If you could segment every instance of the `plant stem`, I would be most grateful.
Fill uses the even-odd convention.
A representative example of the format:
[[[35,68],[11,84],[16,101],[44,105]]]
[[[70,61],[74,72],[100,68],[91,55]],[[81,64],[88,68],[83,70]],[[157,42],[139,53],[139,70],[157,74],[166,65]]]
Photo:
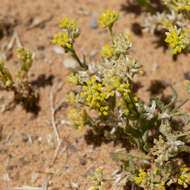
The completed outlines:
[[[174,113],[187,102],[189,101],[190,97],[186,97],[188,98],[184,98],[186,99],[176,107],[172,112],[173,113]]]
[[[70,53],[71,51],[71,56],[79,63],[80,67],[81,67],[86,70],[88,69],[88,67],[85,63],[81,62],[79,58],[74,49],[74,48],[69,49]]]
[[[114,37],[112,27],[112,25],[108,27],[109,29],[110,34],[112,41],[112,45],[113,43],[114,39],[113,41]]]

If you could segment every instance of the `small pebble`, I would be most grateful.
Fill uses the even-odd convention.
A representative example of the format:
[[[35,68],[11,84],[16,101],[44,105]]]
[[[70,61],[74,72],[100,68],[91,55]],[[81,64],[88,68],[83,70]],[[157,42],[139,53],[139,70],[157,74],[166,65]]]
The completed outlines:
[[[97,53],[97,51],[95,50],[93,50],[91,51],[89,56],[92,57],[94,57]]]
[[[71,182],[71,186],[74,188],[78,189],[79,187],[80,186],[76,183]]]
[[[190,72],[185,72],[184,75],[184,79],[186,80],[190,80]]]
[[[67,147],[67,149],[71,151],[72,152],[77,152],[78,151],[76,147],[74,145],[70,144],[68,144]]]
[[[62,48],[58,46],[53,46],[53,49],[56,54],[60,55],[64,54],[64,52],[63,48]]]
[[[154,72],[158,69],[158,65],[155,61],[152,66],[152,71]]]
[[[37,50],[42,51],[46,48],[44,47],[46,46],[40,45],[38,47],[37,45]]]
[[[82,165],[86,165],[86,160],[83,158],[79,158],[80,164]]]
[[[11,181],[11,180],[8,173],[4,173],[6,174],[3,174],[3,180],[6,181]]]
[[[75,69],[77,65],[76,61],[74,59],[70,58],[66,58],[65,60],[64,58],[64,65],[66,68]]]
[[[98,26],[97,19],[96,18],[92,18],[90,23],[90,27],[93,29],[96,29]]]
[[[35,77],[35,73],[31,73],[30,75],[31,77]]]

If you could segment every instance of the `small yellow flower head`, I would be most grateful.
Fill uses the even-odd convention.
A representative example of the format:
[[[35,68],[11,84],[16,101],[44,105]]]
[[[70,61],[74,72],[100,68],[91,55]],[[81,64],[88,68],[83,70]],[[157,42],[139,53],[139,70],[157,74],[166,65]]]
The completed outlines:
[[[78,111],[74,108],[72,109],[71,109],[68,115],[68,116],[70,120],[70,124],[76,127],[79,131],[80,132],[81,132],[83,127],[84,127],[86,123],[89,119],[89,116],[88,116],[86,111],[85,110],[79,111]]]
[[[4,66],[3,62],[0,61],[0,80],[6,87],[10,87],[13,83],[12,75],[11,74],[8,69]]]
[[[183,186],[185,188],[189,187],[187,186],[190,185],[190,177],[189,168],[183,168],[182,173],[179,177],[177,182],[178,184]]]
[[[105,12],[104,12],[101,14],[99,20],[98,18],[98,23],[99,23],[101,28],[109,27],[111,28],[115,22],[116,22],[119,17],[119,11],[113,11],[110,9],[109,9]]]
[[[80,34],[79,30],[76,26],[75,19],[71,20],[68,19],[68,17],[63,18],[65,19],[61,19],[60,23],[59,28],[62,29],[61,31],[54,35],[54,39],[52,41],[53,44],[57,44],[63,47],[64,48],[68,49],[72,48],[73,44],[75,40],[79,35]]]
[[[60,20],[59,28],[68,33],[71,38],[74,39],[78,37],[80,33],[79,30],[76,25],[75,19],[69,20],[68,16],[66,17],[65,18]]]
[[[70,49],[72,46],[72,38],[71,40],[68,33],[64,33],[60,32],[59,33],[54,35],[54,39],[52,41],[53,44],[58,44],[63,47],[66,48]]]
[[[102,169],[101,168],[97,168],[96,172],[98,173],[102,173]]]
[[[21,70],[26,71],[24,72],[28,72],[31,66],[32,66],[32,62],[33,62],[35,56],[34,53],[32,53],[28,50],[23,47],[22,47],[17,50],[18,54],[18,56],[19,62],[21,66]]]
[[[188,0],[163,0],[166,5],[170,8],[174,10],[179,13],[182,12],[182,13],[189,12],[190,10],[190,1]]]
[[[173,54],[181,53],[182,50],[185,49],[190,42],[190,34],[189,30],[185,30],[183,33],[180,28],[178,30],[177,26],[175,26],[171,25],[169,28],[169,32],[166,32],[166,37],[165,42],[169,43],[169,46],[172,51]]]
[[[108,45],[105,45],[102,50],[101,52],[102,58],[109,59],[113,56],[113,48]]]
[[[157,189],[161,190],[165,190],[165,186],[161,184],[157,184],[159,185],[156,185]]]
[[[137,177],[136,175],[134,178],[134,182],[135,180],[136,184],[141,184],[145,185],[147,182],[147,173],[145,172],[141,169],[139,169],[139,173]]]
[[[187,85],[190,84],[189,80],[185,80],[184,83],[185,84]]]
[[[144,71],[139,71],[139,73],[142,77],[144,75]]]
[[[103,190],[104,179],[103,178],[103,172],[101,168],[97,168],[93,176],[88,176],[88,178],[90,181],[92,185],[88,190]]]
[[[75,85],[77,85],[79,82],[79,76],[77,75],[73,75],[75,74],[71,72],[69,76],[68,76],[66,81]]]

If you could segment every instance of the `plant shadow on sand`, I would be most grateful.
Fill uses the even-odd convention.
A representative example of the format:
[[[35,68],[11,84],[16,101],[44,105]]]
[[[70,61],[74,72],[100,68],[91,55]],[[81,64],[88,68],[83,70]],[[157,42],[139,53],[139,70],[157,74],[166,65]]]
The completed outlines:
[[[41,75],[39,75],[38,78],[30,82],[29,85],[28,91],[29,97],[28,96],[24,97],[20,97],[20,96],[16,94],[13,101],[10,102],[10,105],[8,109],[7,107],[7,110],[11,110],[15,108],[18,104],[21,104],[24,110],[27,112],[34,114],[34,116],[37,116],[41,109],[39,103],[40,99],[40,95],[38,92],[38,88],[44,88],[49,85],[50,87],[53,83],[54,76],[52,75],[51,75],[47,77],[43,74]]]

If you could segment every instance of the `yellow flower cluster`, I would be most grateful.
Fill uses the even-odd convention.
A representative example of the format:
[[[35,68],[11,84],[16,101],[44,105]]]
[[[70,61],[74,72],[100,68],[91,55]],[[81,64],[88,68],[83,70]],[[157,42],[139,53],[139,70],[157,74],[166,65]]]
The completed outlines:
[[[147,174],[146,172],[145,172],[141,169],[140,168],[138,176],[135,176],[134,179],[136,183],[137,184],[141,184],[145,185],[147,180],[146,178]]]
[[[59,33],[54,35],[54,39],[52,41],[53,44],[57,44],[56,43],[63,47],[69,48],[69,50],[72,46],[72,41],[69,37],[68,33],[64,33],[60,32]]]
[[[190,1],[188,0],[163,0],[166,5],[170,7],[177,12],[184,11],[190,11]]]
[[[76,103],[77,102],[76,98],[76,94],[75,96],[74,92],[70,92],[69,94],[66,94],[66,97],[70,103]]]
[[[79,112],[74,108],[72,109],[71,109],[68,115],[69,119],[70,119],[70,123],[71,125],[76,127],[80,132],[85,125],[88,120],[89,117],[88,116],[85,110],[83,110]]]
[[[128,95],[131,91],[129,90],[131,89],[128,89],[128,93],[125,92],[123,95],[120,99],[118,105],[121,109],[122,112],[127,115],[129,114],[129,112],[134,114],[136,113],[134,109],[134,105],[132,104],[131,100]],[[139,98],[135,97],[133,98],[134,102],[138,102],[138,99]]]
[[[181,185],[183,185],[184,189],[185,188],[189,187],[187,186],[190,185],[190,173],[188,168],[184,168],[182,174],[178,180],[178,184]]]
[[[166,40],[167,44],[168,42],[173,54],[175,54],[179,53],[184,49],[185,49],[188,44],[190,43],[190,39],[189,36],[190,32],[189,29],[187,29],[183,32],[175,26],[171,25],[169,28],[169,32],[166,32],[166,37],[165,42]]]
[[[94,176],[88,176],[88,180],[90,180],[92,184],[93,185],[89,188],[87,189],[90,190],[103,190],[103,173],[101,168],[97,168],[95,172]]]
[[[23,47],[22,47],[17,50],[18,54],[18,56],[19,62],[21,66],[21,70],[27,72],[28,72],[30,68],[32,65],[33,59],[34,61],[34,55],[35,57],[34,53],[32,53],[28,50],[27,50]]]
[[[127,96],[130,90],[128,87],[129,87],[129,84],[128,83],[124,83],[122,84],[119,79],[111,73],[109,74],[107,74],[104,79],[103,82],[100,82],[96,80],[96,77],[93,77],[89,80],[87,80],[85,85],[83,85],[82,90],[83,90],[80,94],[81,97],[83,97],[84,101],[87,102],[89,107],[96,110],[100,116],[102,115],[107,116],[109,112],[109,105],[108,100],[109,98],[114,96],[117,93],[119,93],[125,96]]]
[[[13,79],[11,74],[8,70],[4,65],[4,63],[0,61],[0,80],[6,87],[10,87],[13,83]]]
[[[116,22],[119,17],[119,11],[113,11],[109,9],[107,11],[102,13],[100,16],[99,20],[98,18],[98,23],[99,23],[101,28],[110,27],[112,27],[115,22]]]
[[[107,99],[111,96],[114,96],[114,91],[110,90],[112,89],[105,88],[105,84],[96,80],[96,77],[92,77],[91,79],[86,81],[86,85],[83,85],[82,90],[83,90],[80,94],[81,97],[83,97],[90,107],[96,110],[100,116],[102,115],[106,116],[108,115],[109,107],[107,103]]]
[[[157,189],[161,190],[165,190],[165,183],[163,182],[160,183],[162,184],[158,184],[156,185]]]
[[[75,74],[71,72],[69,76],[68,76],[66,81],[75,85],[79,84],[79,76],[77,75],[73,75]]]
[[[68,17],[68,16],[64,18],[66,19],[61,19],[60,23],[59,28],[65,30],[67,33],[68,31],[69,36],[73,39],[77,38],[78,37],[80,33],[79,30],[76,25],[75,19],[69,20]]]
[[[101,52],[102,58],[110,59],[113,55],[114,51],[112,47],[110,47],[107,43],[103,48]]]
[[[63,47],[66,48],[70,49],[72,46],[74,42],[75,38],[77,38],[78,37],[80,33],[78,28],[76,26],[75,19],[71,20],[68,19],[68,17],[65,17],[65,19],[61,19],[60,23],[59,28],[63,30],[54,35],[54,39],[52,41],[53,44],[58,44]]]
[[[161,190],[165,190],[165,182],[163,181],[160,182],[156,181],[155,176],[157,175],[155,175],[158,170],[158,168],[154,168],[154,171],[150,171],[146,172],[141,169],[140,168],[138,176],[135,176],[134,179],[137,185],[139,185],[144,188],[147,189],[152,189],[157,190],[155,189]]]

